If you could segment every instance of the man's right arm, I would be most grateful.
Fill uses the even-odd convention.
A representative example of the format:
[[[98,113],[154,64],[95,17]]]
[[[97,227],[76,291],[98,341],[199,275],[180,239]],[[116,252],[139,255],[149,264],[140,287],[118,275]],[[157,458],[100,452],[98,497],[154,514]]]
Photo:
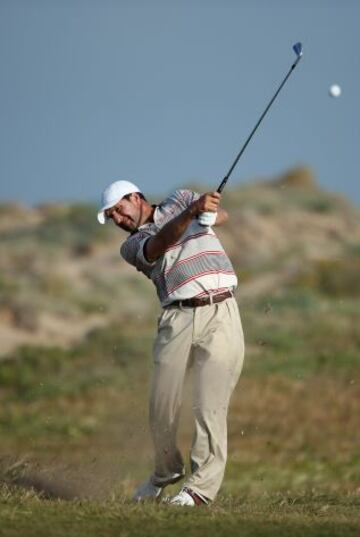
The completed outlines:
[[[179,215],[166,224],[156,235],[147,240],[145,246],[144,253],[149,262],[153,262],[164,254],[167,249],[178,241],[184,233],[191,222],[199,213],[210,211],[217,212],[219,206],[221,195],[216,192],[212,192],[201,195],[200,198],[193,202]]]

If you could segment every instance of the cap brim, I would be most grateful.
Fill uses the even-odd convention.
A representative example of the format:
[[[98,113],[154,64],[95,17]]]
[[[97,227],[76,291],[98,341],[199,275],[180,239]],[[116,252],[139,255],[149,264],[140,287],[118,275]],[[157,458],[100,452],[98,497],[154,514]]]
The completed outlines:
[[[102,207],[100,211],[97,214],[97,218],[100,224],[105,224],[108,218],[106,217],[105,212],[108,209],[114,206],[117,202],[115,201],[116,202],[112,202]]]
[[[105,224],[106,223],[106,219],[104,211],[99,211],[97,215],[98,222],[101,224]]]

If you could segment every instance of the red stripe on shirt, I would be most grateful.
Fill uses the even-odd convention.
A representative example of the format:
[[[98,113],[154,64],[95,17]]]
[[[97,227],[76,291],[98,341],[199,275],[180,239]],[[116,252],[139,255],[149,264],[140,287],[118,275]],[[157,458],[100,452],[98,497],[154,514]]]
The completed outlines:
[[[206,272],[199,273],[185,280],[175,287],[168,291],[167,296],[168,296],[181,287],[191,281],[201,277],[202,276],[212,274],[224,274],[235,275],[234,271],[228,270],[219,270],[215,269],[217,270],[204,271]]]
[[[217,251],[207,250],[209,251],[204,251],[193,255],[181,260],[168,269],[164,274],[164,276],[166,276],[172,271],[178,267],[188,262],[201,257],[208,254],[219,255],[223,256],[226,255],[224,251],[215,250]]]
[[[213,235],[209,233],[205,232],[200,232],[195,234],[187,236],[183,241],[176,243],[170,246],[166,251],[167,252],[178,247],[179,246],[187,242],[192,239],[202,236],[206,236],[206,235],[214,237],[213,236]]]

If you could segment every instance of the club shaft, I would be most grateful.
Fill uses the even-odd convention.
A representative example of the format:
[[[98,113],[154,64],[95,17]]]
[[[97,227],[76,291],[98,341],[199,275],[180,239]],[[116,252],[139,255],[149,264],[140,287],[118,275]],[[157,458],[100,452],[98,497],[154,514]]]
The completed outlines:
[[[266,108],[248,137],[240,151],[237,155],[233,163],[218,188],[217,192],[221,193],[225,186],[230,176],[250,141],[253,136],[273,103],[284,85],[300,60],[301,56],[299,56],[292,66],[287,74],[281,83],[276,92],[268,104]]]

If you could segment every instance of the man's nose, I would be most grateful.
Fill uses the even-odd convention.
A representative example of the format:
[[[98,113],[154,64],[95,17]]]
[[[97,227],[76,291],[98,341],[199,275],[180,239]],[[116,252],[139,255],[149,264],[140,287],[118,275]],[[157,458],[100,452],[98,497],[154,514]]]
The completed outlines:
[[[122,217],[119,213],[115,211],[112,215],[112,217],[114,221],[116,224],[120,224],[121,223],[123,218]]]

